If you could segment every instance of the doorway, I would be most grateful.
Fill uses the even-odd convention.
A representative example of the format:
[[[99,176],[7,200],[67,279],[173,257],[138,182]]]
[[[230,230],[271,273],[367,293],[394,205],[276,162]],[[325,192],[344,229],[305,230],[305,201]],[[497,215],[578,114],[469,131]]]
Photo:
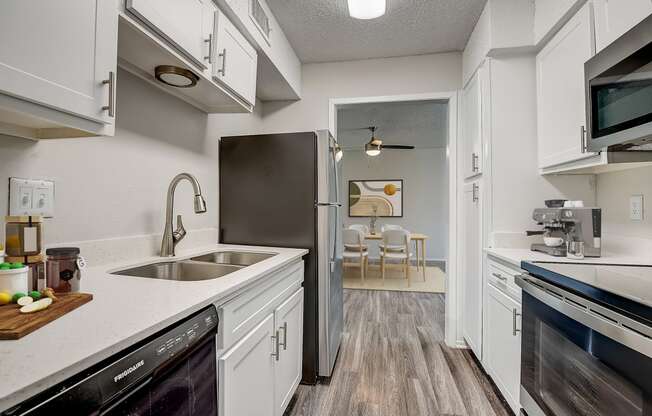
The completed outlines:
[[[436,267],[446,272],[443,278],[445,342],[450,346],[459,346],[457,340],[457,258],[456,254],[457,194],[456,176],[457,132],[457,92],[331,99],[329,103],[329,129],[336,138],[342,137],[343,158],[342,163],[343,178],[341,199],[344,203],[342,209],[345,226],[354,223],[370,225],[370,217],[356,217],[350,206],[350,181],[377,179],[383,181],[402,180],[403,198],[400,216],[376,218],[376,233],[383,224],[399,225],[415,228],[411,232],[416,234],[437,233],[435,243],[426,241],[424,253],[426,278],[431,267]],[[395,170],[398,164],[425,157],[428,152],[432,155],[440,154],[442,178],[439,188],[433,191],[442,194],[446,206],[438,213],[429,212],[425,197],[409,193],[423,188],[418,184],[427,173],[419,172],[415,188],[414,178],[385,176],[400,176],[400,171]],[[375,134],[385,144],[414,146],[414,149],[386,149],[384,158],[381,144],[381,157],[374,160],[365,153],[365,146]],[[431,229],[414,222],[414,206],[425,214],[416,213],[418,217],[439,215]],[[423,278],[423,269],[419,269],[420,275],[415,274],[416,265],[413,258],[412,265],[411,287]],[[370,243],[370,271],[380,266],[373,257],[377,249]],[[358,168],[347,169],[346,160],[348,155]],[[433,120],[424,120],[429,111]],[[406,203],[407,198],[415,202],[411,205]],[[377,127],[373,133],[368,127]],[[445,218],[441,221],[442,211]],[[404,130],[412,125],[412,129]]]

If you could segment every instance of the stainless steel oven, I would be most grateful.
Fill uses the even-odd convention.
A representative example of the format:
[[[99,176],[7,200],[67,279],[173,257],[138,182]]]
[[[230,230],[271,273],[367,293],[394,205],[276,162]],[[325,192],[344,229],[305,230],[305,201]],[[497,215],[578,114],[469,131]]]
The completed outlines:
[[[218,408],[216,354],[216,337],[218,322],[217,310],[211,306],[176,324],[160,333],[32,398],[4,412],[3,416],[29,415],[108,416],[150,416],[217,416]]]
[[[593,152],[601,151],[608,147],[610,151],[650,151],[649,147],[637,147],[652,140],[652,14],[585,63],[586,92],[587,142],[584,147]]]
[[[649,304],[652,286],[652,267],[637,268],[614,266],[522,263],[527,273],[517,278],[517,282],[523,290],[521,373],[521,404],[526,416],[569,416],[573,415],[600,416],[652,416],[652,309]]]

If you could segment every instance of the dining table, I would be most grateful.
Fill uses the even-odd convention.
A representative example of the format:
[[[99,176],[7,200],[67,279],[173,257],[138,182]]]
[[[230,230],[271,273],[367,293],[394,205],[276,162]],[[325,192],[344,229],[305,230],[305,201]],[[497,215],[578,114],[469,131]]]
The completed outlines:
[[[410,233],[410,240],[415,242],[415,250],[417,271],[422,270],[424,281],[426,278],[426,261],[425,257],[426,241],[429,237],[427,235],[420,233]],[[374,241],[382,241],[382,233],[378,233],[372,234],[370,233],[365,235],[365,240]]]

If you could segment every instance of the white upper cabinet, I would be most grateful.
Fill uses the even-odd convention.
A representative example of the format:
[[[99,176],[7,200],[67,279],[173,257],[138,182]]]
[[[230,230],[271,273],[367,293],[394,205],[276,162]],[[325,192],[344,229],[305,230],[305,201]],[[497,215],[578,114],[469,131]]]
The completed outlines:
[[[585,103],[584,64],[595,52],[593,21],[593,11],[591,3],[587,3],[548,43],[538,54],[536,58],[537,82],[537,127],[539,158],[539,168],[545,168],[593,156],[593,153],[585,153],[583,147],[585,136],[583,132],[585,124]]]
[[[89,131],[101,130],[100,126],[114,124],[117,48],[117,34],[118,26],[115,2],[107,1],[70,0],[63,2],[55,2],[32,0],[4,0],[0,8],[0,93],[18,99],[98,123],[97,129],[81,126]],[[33,115],[41,118],[40,122],[47,127],[55,125],[61,121],[65,127],[77,127],[70,120],[53,120],[55,124],[43,122],[49,116],[39,111]],[[2,99],[2,107],[7,103]],[[31,127],[28,122],[24,127]]]
[[[593,0],[595,9],[596,41],[596,48],[598,52],[615,40],[645,18],[652,13],[652,0]]]
[[[225,85],[250,104],[255,104],[256,90],[257,52],[246,39],[221,11],[217,11],[215,15],[214,49],[213,53],[216,58],[213,68],[213,79]]]
[[[480,189],[478,181],[464,185],[463,200],[463,226],[464,230],[461,257],[463,261],[463,334],[464,338],[478,359],[482,360],[482,310],[483,294],[482,263],[482,212],[480,208]]]
[[[469,178],[481,174],[482,170],[482,98],[483,68],[479,68],[463,90],[461,96],[462,110],[461,135],[462,139],[463,167],[464,177]]]
[[[194,62],[200,69],[206,69],[209,57],[210,36],[212,32],[212,21],[216,7],[211,0],[127,0],[126,5],[127,10],[135,15],[157,33],[175,46]]]

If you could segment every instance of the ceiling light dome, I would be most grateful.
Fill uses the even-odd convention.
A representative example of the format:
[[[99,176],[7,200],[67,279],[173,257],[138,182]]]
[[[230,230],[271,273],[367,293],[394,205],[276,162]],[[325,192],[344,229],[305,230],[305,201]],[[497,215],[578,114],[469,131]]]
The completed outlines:
[[[372,141],[370,142],[365,144],[365,151],[368,156],[378,156],[381,152],[381,150],[380,145],[376,144],[376,143]]]
[[[365,20],[377,18],[385,14],[386,10],[386,0],[348,0],[349,13],[351,17],[358,19],[363,19]]]

